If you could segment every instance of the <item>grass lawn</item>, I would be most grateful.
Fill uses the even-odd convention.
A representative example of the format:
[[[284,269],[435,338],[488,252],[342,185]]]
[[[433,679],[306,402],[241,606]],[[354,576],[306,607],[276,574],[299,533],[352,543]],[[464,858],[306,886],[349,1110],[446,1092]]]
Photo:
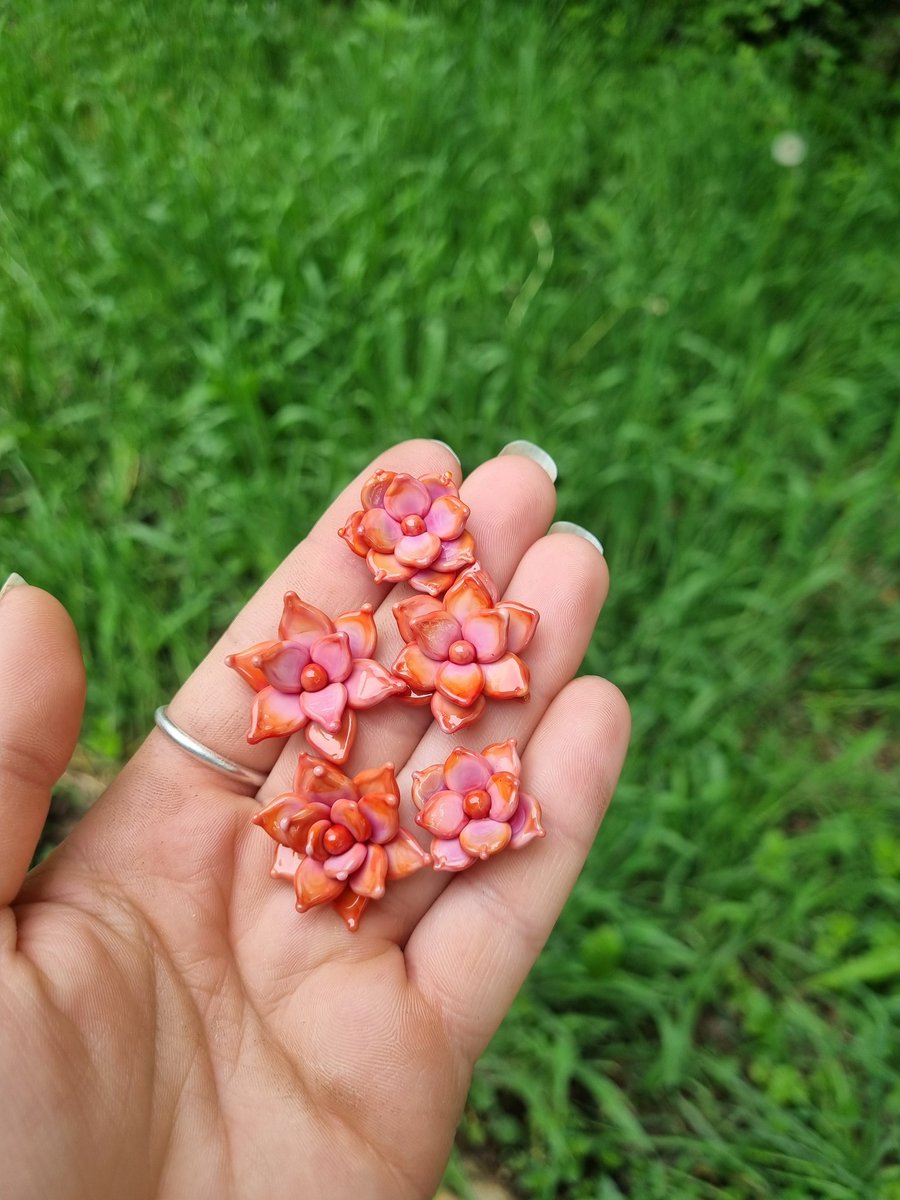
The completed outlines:
[[[579,886],[516,1005],[478,1069],[448,1180],[460,1192],[472,1157],[521,1197],[569,1200],[900,1198],[900,849],[897,661],[900,648],[898,130],[853,82],[801,90],[762,48],[715,55],[677,42],[638,54],[624,18],[592,16],[592,5],[314,5],[178,0],[32,0],[0,6],[0,577],[13,568],[63,599],[82,633],[91,681],[84,751],[106,760],[124,757],[203,648],[374,448],[412,433],[442,437],[472,466],[516,436],[541,442],[560,464],[559,515],[591,527],[606,545],[614,586],[585,667],[616,681],[632,701],[636,731],[623,785]],[[779,166],[769,147],[787,129],[805,139],[803,164]]]

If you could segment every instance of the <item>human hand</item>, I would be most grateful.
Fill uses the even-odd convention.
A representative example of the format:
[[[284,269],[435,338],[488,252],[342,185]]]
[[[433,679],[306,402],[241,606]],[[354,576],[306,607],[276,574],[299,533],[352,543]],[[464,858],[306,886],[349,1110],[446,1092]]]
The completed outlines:
[[[269,877],[273,842],[249,820],[259,806],[249,791],[187,755],[156,729],[59,849],[25,878],[46,814],[50,791],[75,748],[85,684],[77,636],[61,605],[36,587],[13,587],[0,600],[0,1158],[8,1198],[268,1199],[277,1194],[360,1200],[419,1200],[433,1193],[447,1158],[475,1062],[500,1023],[572,888],[618,778],[629,735],[628,707],[615,687],[595,677],[574,680],[609,585],[604,559],[588,541],[570,533],[543,535],[554,515],[555,491],[545,471],[528,459],[510,455],[485,462],[461,485],[481,561],[510,598],[540,610],[541,626],[528,652],[533,692],[527,704],[490,704],[481,722],[452,739],[436,729],[429,711],[388,702],[364,714],[347,771],[392,761],[398,766],[404,827],[414,828],[409,790],[411,770],[442,760],[457,743],[476,748],[514,735],[520,741],[523,785],[542,802],[547,838],[455,876],[425,870],[390,888],[352,935],[328,905],[299,916],[289,886]],[[408,588],[380,589],[335,534],[372,468],[460,474],[456,460],[436,442],[412,441],[390,449],[352,483],[241,612],[168,706],[172,720],[219,753],[269,775],[258,796],[264,801],[289,788],[303,737],[246,744],[250,691],[224,664],[225,655],[274,635],[284,592],[293,589],[331,615],[375,603],[380,661],[390,665],[401,644],[389,609]]]

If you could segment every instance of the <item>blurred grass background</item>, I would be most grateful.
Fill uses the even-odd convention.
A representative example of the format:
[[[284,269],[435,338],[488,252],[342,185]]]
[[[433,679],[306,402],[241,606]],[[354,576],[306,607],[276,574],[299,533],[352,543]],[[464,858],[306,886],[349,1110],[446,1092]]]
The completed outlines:
[[[83,751],[88,762],[119,760],[144,733],[158,704],[344,481],[381,445],[415,433],[449,440],[469,468],[516,436],[542,443],[560,464],[560,515],[591,527],[606,544],[614,587],[586,666],[617,681],[633,702],[636,734],[622,787],[580,884],[519,1000],[478,1070],[447,1181],[464,1194],[471,1160],[521,1198],[900,1198],[900,989],[897,658],[900,645],[898,150],[898,24],[883,5],[735,0],[695,4],[311,4],[114,0],[0,2],[0,565],[60,595],[81,629],[91,682]],[[802,163],[780,165],[772,140],[796,132]],[[63,791],[63,817],[92,793],[77,773]]]

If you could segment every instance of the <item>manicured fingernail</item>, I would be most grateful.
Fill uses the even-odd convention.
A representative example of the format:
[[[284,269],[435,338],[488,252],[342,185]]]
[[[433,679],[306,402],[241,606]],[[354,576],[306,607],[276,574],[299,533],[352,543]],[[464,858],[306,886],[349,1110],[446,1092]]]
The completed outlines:
[[[580,537],[587,541],[597,549],[601,555],[604,555],[604,549],[602,544],[593,533],[578,524],[568,521],[558,521],[550,526],[548,533],[565,532],[571,533]]]
[[[6,593],[16,587],[26,585],[26,581],[22,576],[17,573],[13,572],[8,577],[0,590],[0,601]]]
[[[457,462],[460,462],[459,456],[453,448],[447,443],[439,439],[432,438],[431,441],[445,449],[456,458]]]
[[[552,482],[556,482],[558,474],[556,463],[550,455],[538,445],[525,440],[516,440],[506,445],[499,451],[499,455],[515,455],[528,458],[534,461],[545,470]]]

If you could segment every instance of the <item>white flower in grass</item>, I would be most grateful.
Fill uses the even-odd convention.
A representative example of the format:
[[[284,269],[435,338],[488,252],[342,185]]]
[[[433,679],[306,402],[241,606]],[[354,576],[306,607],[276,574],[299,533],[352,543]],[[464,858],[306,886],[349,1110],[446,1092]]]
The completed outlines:
[[[807,156],[808,148],[806,140],[798,133],[791,131],[786,131],[775,137],[771,144],[770,150],[773,160],[779,165],[786,167],[796,167],[803,163]]]

